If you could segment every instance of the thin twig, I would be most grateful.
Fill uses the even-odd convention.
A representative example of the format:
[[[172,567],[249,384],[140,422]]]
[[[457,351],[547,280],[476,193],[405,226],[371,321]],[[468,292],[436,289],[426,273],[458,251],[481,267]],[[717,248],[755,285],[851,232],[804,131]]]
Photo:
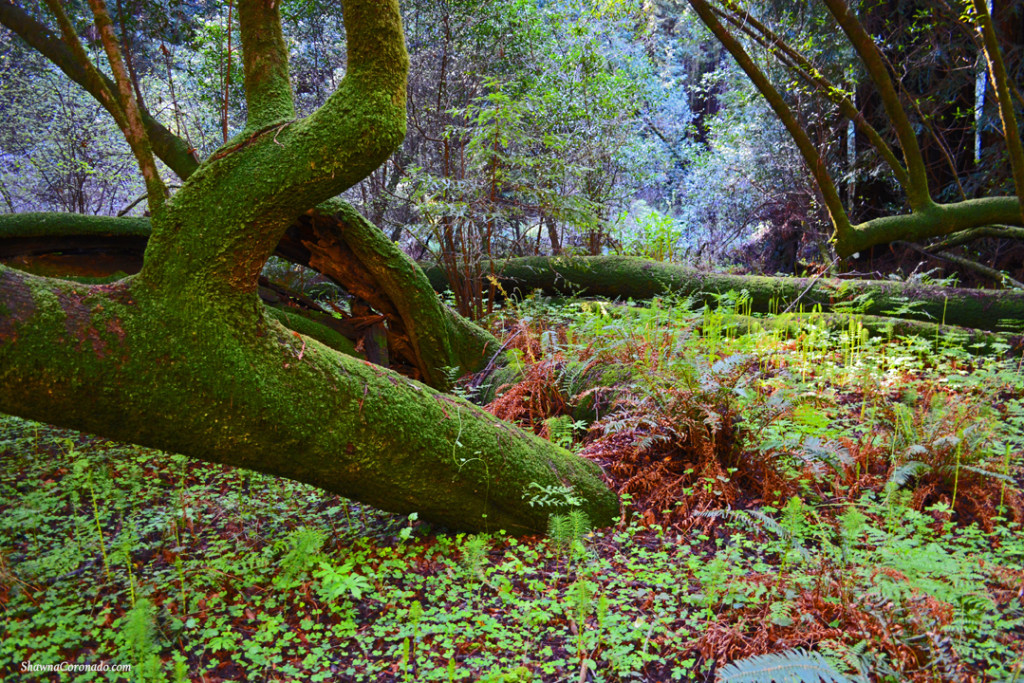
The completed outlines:
[[[840,257],[836,257],[828,267],[824,268],[816,275],[812,279],[810,283],[790,304],[782,313],[783,314],[790,312],[797,303],[811,290],[818,280],[836,264]]]
[[[493,355],[483,370],[477,374],[469,388],[477,388],[492,372],[497,358],[501,355],[511,342],[519,336],[522,330],[516,330],[499,348]]]
[[[133,208],[143,201],[147,199],[148,195],[142,195],[133,201],[117,213],[117,217],[122,217],[128,213]],[[180,189],[180,185],[166,185],[167,189]]]

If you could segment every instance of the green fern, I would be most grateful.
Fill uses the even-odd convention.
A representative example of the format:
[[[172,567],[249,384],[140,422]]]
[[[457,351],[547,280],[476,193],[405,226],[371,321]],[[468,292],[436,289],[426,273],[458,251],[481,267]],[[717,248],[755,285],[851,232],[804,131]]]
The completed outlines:
[[[277,552],[285,551],[280,561],[280,579],[285,582],[295,579],[316,565],[320,551],[327,538],[326,533],[318,529],[310,529],[301,527],[289,533],[287,537],[275,543],[274,548]]]
[[[840,672],[824,655],[799,649],[794,649],[782,652],[751,657],[730,663],[721,668],[716,677],[717,683],[816,683],[855,683],[859,678],[852,678]]]
[[[564,515],[553,515],[549,517],[548,536],[559,558],[565,553],[568,559],[567,568],[571,568],[573,557],[577,555],[583,556],[586,552],[584,539],[591,529],[589,518],[585,511],[573,510]]]
[[[893,469],[884,489],[889,490],[896,490],[903,487],[911,480],[929,471],[931,468],[928,464],[917,461],[909,461]]]

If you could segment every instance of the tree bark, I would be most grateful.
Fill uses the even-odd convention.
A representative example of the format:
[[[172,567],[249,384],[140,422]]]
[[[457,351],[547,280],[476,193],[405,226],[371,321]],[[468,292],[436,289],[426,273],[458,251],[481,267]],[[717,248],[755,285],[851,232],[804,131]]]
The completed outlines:
[[[825,312],[859,297],[864,297],[858,310],[867,315],[884,315],[935,322],[983,330],[1019,332],[1024,320],[1024,293],[928,286],[902,282],[772,277],[710,273],[679,265],[621,256],[593,257],[528,257],[493,263],[505,291],[526,294],[538,289],[550,294],[579,294],[624,299],[645,299],[671,292],[694,296],[697,301],[713,305],[720,293],[746,291],[751,299],[751,311],[771,313],[782,311],[796,299],[805,311],[819,305]],[[436,289],[443,290],[447,285],[440,269],[428,268],[426,273]]]
[[[686,294],[702,293],[702,300],[713,304],[715,293],[746,290],[752,297],[752,310],[764,313],[782,311],[813,282],[809,279],[707,273],[683,266],[628,257],[526,257],[492,264],[506,292],[528,293],[537,288],[553,294],[579,294],[640,299],[674,291]],[[799,300],[807,310],[818,304],[825,310],[864,294],[872,299],[862,312],[874,316],[902,309],[901,318],[945,323],[974,329],[1016,332],[1024,320],[1024,295],[1019,293],[927,286],[889,281],[834,280],[817,279],[810,291]],[[117,219],[56,214],[24,214],[0,217],[0,260],[34,252],[45,253],[69,244],[84,247],[125,244],[133,239],[136,249],[149,230],[146,219]],[[431,337],[445,336],[459,347],[435,362],[435,367],[457,367],[464,372],[478,371],[497,350],[497,342],[483,330],[442,307],[441,319]],[[397,273],[411,273],[412,262],[381,233],[348,207],[347,223],[360,229],[345,229],[343,221],[335,231],[339,234],[357,235],[369,244],[363,247],[367,262],[379,258],[385,278],[398,278]],[[433,297],[422,296],[426,281],[407,276],[389,285],[407,311],[405,319],[439,319],[437,314],[417,315],[417,311],[430,308]],[[294,253],[295,232],[289,232],[276,251],[281,257],[309,265],[309,257]],[[442,291],[448,286],[445,274],[429,265],[424,272],[434,290]],[[326,273],[343,287],[351,287],[350,278],[320,262]],[[386,252],[387,256],[373,255],[374,250]]]
[[[133,276],[112,285],[91,286],[40,278],[0,266],[0,411],[215,462],[249,468],[302,481],[397,513],[419,512],[422,518],[454,527],[475,530],[506,529],[513,533],[544,532],[551,511],[527,504],[531,484],[572,487],[586,502],[584,508],[597,525],[611,524],[618,515],[617,498],[602,484],[598,467],[497,419],[463,400],[438,393],[408,378],[342,355],[255,312],[198,305],[183,306]]]
[[[453,377],[480,370],[498,350],[499,344],[491,334],[442,305],[417,264],[345,201],[333,201],[293,221],[274,252],[279,257],[316,270],[367,303],[387,318],[388,350],[397,367],[413,368],[412,376],[437,389],[447,389]],[[0,216],[0,262],[37,274],[58,277],[84,277],[92,281],[106,277],[138,273],[151,228],[150,219],[98,217],[73,214],[33,213]],[[296,329],[283,318],[282,323]]]

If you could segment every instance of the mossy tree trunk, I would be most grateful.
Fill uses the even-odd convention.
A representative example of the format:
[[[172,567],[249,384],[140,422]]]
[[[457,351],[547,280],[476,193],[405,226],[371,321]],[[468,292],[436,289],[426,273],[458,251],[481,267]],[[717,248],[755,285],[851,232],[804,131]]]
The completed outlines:
[[[273,253],[280,258],[314,269],[349,292],[372,315],[342,314],[341,320],[312,315],[314,321],[330,326],[356,344],[365,337],[363,331],[368,321],[381,318],[386,321],[385,333],[390,366],[435,388],[447,388],[452,376],[480,370],[500,347],[495,337],[440,303],[430,283],[415,262],[347,203],[333,200],[303,214],[290,225]],[[152,226],[148,218],[117,218],[55,213],[26,213],[0,216],[0,262],[40,275],[96,280],[139,272]],[[309,326],[293,327],[294,316],[275,315],[281,322],[307,335]]]
[[[597,467],[473,407],[385,369],[348,357],[269,318],[256,296],[261,268],[299,216],[360,180],[396,149],[405,132],[406,57],[397,0],[349,0],[344,7],[349,59],[348,71],[338,90],[311,116],[295,121],[277,2],[242,0],[239,10],[249,122],[245,131],[193,171],[178,192],[167,200],[150,192],[151,231],[141,272],[113,284],[89,286],[0,269],[0,410],[135,443],[297,479],[392,511],[418,512],[426,519],[465,529],[506,529],[518,533],[544,530],[549,510],[528,505],[530,485],[572,487],[596,524],[608,524],[618,515],[617,498],[602,484]],[[375,247],[355,238],[349,247],[379,269],[385,287],[402,288],[404,276],[386,254],[370,255]],[[443,322],[405,331],[419,340],[458,324],[444,317]],[[123,112],[129,92],[113,93],[107,92]],[[103,3],[91,0],[99,24]]]

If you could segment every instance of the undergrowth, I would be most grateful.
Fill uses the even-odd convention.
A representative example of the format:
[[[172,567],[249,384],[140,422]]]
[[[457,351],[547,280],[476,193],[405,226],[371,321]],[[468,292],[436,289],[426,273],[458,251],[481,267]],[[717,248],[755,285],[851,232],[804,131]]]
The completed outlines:
[[[944,340],[871,338],[856,325],[830,330],[810,314],[796,331],[737,334],[728,315],[667,298],[642,305],[529,299],[493,321],[514,355],[521,376],[501,388],[490,409],[600,463],[625,502],[622,521],[614,528],[591,529],[571,490],[532,488],[523,498],[552,512],[548,538],[453,534],[410,517],[385,514],[294,482],[106,441],[9,417],[0,418],[0,668],[4,680],[531,681],[765,681],[775,679],[848,681],[1024,681],[1024,509],[1024,378],[1019,357],[977,356]],[[53,664],[130,664],[131,672],[24,673],[23,664]],[[742,295],[723,303],[745,313]]]

